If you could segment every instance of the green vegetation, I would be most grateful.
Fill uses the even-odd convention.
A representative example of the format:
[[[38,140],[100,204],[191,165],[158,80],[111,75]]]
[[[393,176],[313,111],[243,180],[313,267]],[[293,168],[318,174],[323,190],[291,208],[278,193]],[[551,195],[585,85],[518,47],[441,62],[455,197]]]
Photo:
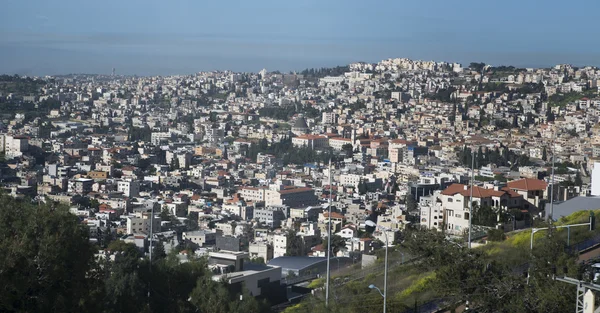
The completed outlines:
[[[331,238],[331,251],[332,255],[337,255],[337,254],[341,249],[346,247],[346,242],[341,236],[333,234]],[[328,241],[323,241],[323,246],[326,251],[328,250]]]
[[[569,161],[564,161],[566,162],[555,162],[554,167],[555,165],[555,174],[566,174],[571,173],[571,169],[570,171],[569,168],[578,168],[578,165],[575,164]],[[550,170],[551,172],[551,167]]]
[[[527,166],[532,164],[528,156],[521,154],[517,154],[501,144],[501,146],[494,149],[488,149],[486,146],[485,151],[481,146],[475,154],[475,169],[490,164],[494,164],[498,166],[509,166],[512,168],[519,166]],[[465,145],[462,150],[458,154],[458,158],[463,166],[471,167],[472,163],[472,150]]]
[[[446,102],[451,102],[452,100],[452,95],[456,90],[456,88],[451,86],[452,87],[450,87],[446,89],[440,89],[434,94],[428,96],[429,99],[436,100]]]
[[[186,263],[180,263],[176,254],[166,255],[160,252],[162,248],[156,247],[157,257],[152,264],[142,255],[136,246],[122,241],[114,241],[108,245],[108,250],[116,253],[114,262],[104,258],[95,259],[94,254],[96,248],[88,240],[87,227],[81,224],[76,216],[69,214],[66,208],[49,204],[39,206],[0,195],[0,280],[2,284],[0,291],[0,311],[5,312],[165,312],[269,312],[266,302],[244,294],[243,301],[223,283],[213,281],[204,259],[192,259]]]
[[[9,76],[11,75],[0,75],[0,93],[13,93],[19,95],[24,95],[37,94],[42,87],[46,85],[46,81],[38,79],[34,79],[29,77],[25,78],[21,77],[17,75]]]
[[[431,231],[406,230],[402,248],[420,257],[416,263],[391,268],[388,277],[388,312],[401,312],[435,299],[446,299],[447,309],[451,311],[467,301],[471,303],[471,309],[477,312],[514,312],[518,313],[541,312],[570,312],[575,304],[575,286],[552,280],[554,274],[575,277],[584,270],[576,261],[576,255],[565,252],[566,230],[542,231],[535,233],[534,249],[530,250],[531,231],[522,231],[506,234],[500,230],[489,230],[488,243],[480,248],[468,249],[465,245],[449,242],[444,233]],[[351,280],[343,286],[332,288],[330,297],[336,300],[330,303],[329,309],[325,307],[323,295],[319,293],[288,309],[285,313],[324,312],[379,312],[382,308],[382,298],[377,292],[367,288],[371,282],[382,289],[382,269],[359,280]],[[577,242],[599,234],[599,229],[591,232],[585,227],[571,229],[571,242]],[[561,219],[556,225],[574,224],[586,222],[590,212],[582,211]],[[521,271],[528,268],[530,275],[529,284]],[[322,282],[313,282],[314,287],[322,286]],[[600,209],[594,212],[600,217]]]
[[[482,62],[472,62],[469,64],[469,68],[473,71],[479,72],[480,73],[482,71],[486,64]]]
[[[508,86],[510,85],[504,82],[498,83],[491,82],[482,85],[480,90],[483,91],[490,92],[495,91],[503,93],[527,94],[534,93],[540,93],[544,92],[544,83],[527,83],[521,84],[519,88],[515,89]]]
[[[274,155],[282,160],[284,165],[291,164],[302,164],[318,162],[325,163],[331,159],[335,161],[340,158],[330,149],[321,151],[317,151],[306,147],[295,148],[292,144],[291,138],[285,138],[278,142],[269,144],[266,139],[259,140],[258,144],[252,144],[246,156],[256,161],[257,153],[270,154]]]
[[[584,97],[594,97],[598,95],[597,90],[591,89],[586,91],[582,92],[557,93],[549,97],[548,99],[552,106],[556,106],[563,107],[570,103],[579,100]]]
[[[483,182],[490,182],[496,180],[492,177],[490,177],[477,175],[475,176],[475,180]]]
[[[267,117],[275,119],[282,120],[286,121],[291,119],[295,114],[301,113],[305,116],[309,118],[314,118],[320,116],[320,111],[309,105],[305,106],[299,105],[299,110],[296,110],[296,106],[291,105],[284,107],[266,107],[258,109],[258,114],[262,117]]]
[[[311,282],[307,287],[308,288],[314,289],[318,288],[323,287],[325,283],[325,279],[323,278],[319,278],[312,281]]]
[[[349,66],[335,66],[337,67],[329,68],[320,68],[316,69],[314,68],[306,69],[300,72],[300,74],[305,76],[307,78],[322,78],[328,76],[339,76],[344,74],[345,73],[350,71]]]

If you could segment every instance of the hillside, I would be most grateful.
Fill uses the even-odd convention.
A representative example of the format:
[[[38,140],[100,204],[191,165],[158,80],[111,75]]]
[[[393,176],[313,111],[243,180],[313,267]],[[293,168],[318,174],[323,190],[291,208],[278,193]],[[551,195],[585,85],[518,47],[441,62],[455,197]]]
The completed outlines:
[[[451,310],[468,301],[481,312],[566,312],[571,310],[575,302],[575,290],[573,286],[552,280],[554,274],[576,277],[586,269],[577,263],[577,255],[566,252],[567,229],[561,229],[550,232],[546,231],[537,232],[534,237],[534,250],[530,250],[531,229],[506,234],[506,240],[499,242],[490,242],[471,251],[457,243],[449,243],[440,232],[414,231],[408,233],[401,249],[405,252],[421,256],[410,264],[392,267],[388,275],[388,312],[407,312],[421,305],[442,300]],[[368,288],[371,283],[383,288],[383,270],[380,266],[377,271],[363,278],[332,289],[331,296],[333,300],[328,311],[324,304],[324,294],[320,293],[286,310],[285,313],[316,312],[363,312],[367,309],[377,312],[382,309],[382,299],[378,293]],[[570,234],[571,245],[580,242],[600,234],[598,229],[591,231],[586,227],[573,227]],[[556,225],[570,225],[588,222],[589,211],[580,211],[558,221]],[[520,270],[525,265],[525,270],[530,269],[530,284]],[[595,210],[595,215],[600,218],[600,210]]]

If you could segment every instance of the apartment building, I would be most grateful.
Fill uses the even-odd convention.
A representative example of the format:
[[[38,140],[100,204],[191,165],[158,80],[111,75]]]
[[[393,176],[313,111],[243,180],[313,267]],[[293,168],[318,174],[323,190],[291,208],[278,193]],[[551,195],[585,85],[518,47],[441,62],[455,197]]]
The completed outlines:
[[[469,201],[471,194],[470,186],[456,183],[442,191],[440,199],[444,210],[447,231],[459,235],[468,229],[469,223],[470,205]],[[497,186],[493,189],[488,189],[477,186],[473,186],[473,203],[480,206],[488,206],[504,210],[512,208],[520,208],[523,204],[523,196],[507,187],[501,188]]]
[[[320,135],[312,135],[302,135],[292,138],[292,143],[294,147],[306,147],[312,149],[317,149],[324,148],[329,146],[329,140],[327,137]]]
[[[318,200],[313,189],[309,187],[293,187],[280,190],[267,190],[265,193],[265,204],[268,206],[287,206],[292,208],[297,207],[301,207],[310,206],[318,204]]]

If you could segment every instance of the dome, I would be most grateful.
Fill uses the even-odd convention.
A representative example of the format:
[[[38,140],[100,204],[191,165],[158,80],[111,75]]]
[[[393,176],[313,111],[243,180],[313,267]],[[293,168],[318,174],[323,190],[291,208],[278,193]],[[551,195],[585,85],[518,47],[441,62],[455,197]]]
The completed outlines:
[[[293,128],[298,129],[307,129],[308,127],[308,126],[304,117],[299,117],[295,122],[293,126]]]

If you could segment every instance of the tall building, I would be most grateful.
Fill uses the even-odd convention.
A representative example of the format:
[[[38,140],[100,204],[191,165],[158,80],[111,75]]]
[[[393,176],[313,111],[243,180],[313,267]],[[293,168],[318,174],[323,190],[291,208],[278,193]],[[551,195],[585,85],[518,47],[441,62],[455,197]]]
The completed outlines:
[[[119,181],[117,185],[117,191],[123,193],[123,195],[130,198],[139,196],[140,186],[139,181],[130,180],[128,181]]]
[[[337,122],[337,114],[333,112],[323,112],[322,115],[322,123],[325,124],[336,124]]]

